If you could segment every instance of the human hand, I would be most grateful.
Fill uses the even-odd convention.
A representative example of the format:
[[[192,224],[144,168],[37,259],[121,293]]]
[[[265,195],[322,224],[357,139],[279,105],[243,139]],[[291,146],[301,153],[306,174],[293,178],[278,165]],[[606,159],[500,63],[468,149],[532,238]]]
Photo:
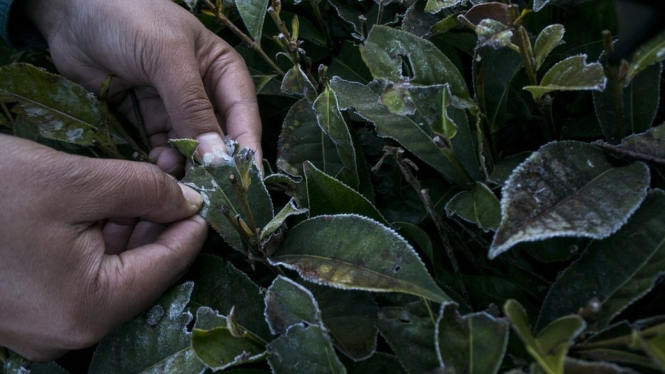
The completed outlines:
[[[181,175],[184,170],[184,158],[167,143],[170,138],[193,138],[200,141],[199,154],[224,152],[225,148],[222,138],[225,133],[239,142],[241,146],[256,150],[256,162],[261,163],[261,125],[253,82],[242,58],[232,47],[208,30],[191,14],[169,0],[23,0],[24,11],[46,39],[54,62],[60,73],[98,94],[103,81],[111,74],[115,75],[110,85],[109,98],[130,120],[136,122],[132,102],[127,93],[131,87],[135,90],[152,149],[150,156],[162,170],[174,175]]]
[[[69,350],[82,348],[94,344],[113,328],[131,318],[149,305],[187,269],[205,240],[208,225],[196,214],[201,204],[201,197],[193,190],[180,184],[152,164],[127,161],[92,159],[65,154],[22,139],[0,134],[0,201],[4,202],[0,215],[0,344],[32,360],[43,361],[54,358]]]

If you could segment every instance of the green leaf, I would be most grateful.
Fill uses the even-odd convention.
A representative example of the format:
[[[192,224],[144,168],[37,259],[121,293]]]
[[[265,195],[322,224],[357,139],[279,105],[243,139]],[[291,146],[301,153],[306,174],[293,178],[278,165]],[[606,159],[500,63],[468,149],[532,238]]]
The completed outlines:
[[[333,56],[333,60],[327,71],[327,75],[330,77],[338,76],[342,79],[359,82],[365,84],[369,83],[372,79],[371,73],[362,58],[359,47],[350,41],[346,40],[342,45],[338,57]]]
[[[331,373],[346,373],[346,370],[339,360],[335,353],[331,342],[325,330],[316,325],[311,325],[306,327],[301,325],[294,325],[283,335],[271,342],[268,346],[268,361],[272,369],[275,374],[288,373],[316,374]]]
[[[626,85],[630,84],[633,78],[637,76],[642,71],[652,65],[665,59],[665,33],[660,33],[642,46],[634,53],[631,59],[627,74],[625,79]]]
[[[316,113],[319,126],[324,133],[332,140],[336,147],[339,157],[343,164],[343,167],[336,177],[350,185],[353,189],[358,190],[359,178],[356,159],[356,154],[350,132],[339,108],[339,105],[334,91],[327,87],[324,92],[320,94],[314,103],[313,107]]]
[[[235,167],[232,163],[223,165],[204,165],[196,166],[188,170],[182,181],[182,183],[195,189],[203,196],[204,203],[200,213],[206,220],[222,237],[228,244],[237,250],[243,252],[243,245],[242,238],[222,210],[224,206],[233,217],[239,217],[248,222],[247,218],[242,210],[239,198],[229,178],[232,174],[240,184],[240,178]],[[252,164],[250,175],[252,181],[248,188],[247,196],[254,220],[258,228],[262,228],[272,220],[273,216],[272,202],[265,186],[262,181],[260,173],[256,167]]]
[[[265,95],[276,94],[281,92],[280,86],[280,82],[276,79],[277,75],[266,75],[258,73],[251,76],[255,86],[255,90],[258,95],[264,94]],[[275,85],[276,85],[278,89],[274,89]]]
[[[374,78],[379,79],[385,79],[395,82],[405,81],[410,74],[402,70],[403,62],[402,57],[407,58],[413,77],[409,78],[410,83],[429,85],[449,83],[452,94],[473,107],[465,80],[452,62],[432,43],[413,34],[403,31],[384,26],[376,25],[371,30],[364,46],[361,47],[361,53]]]
[[[112,332],[99,343],[92,361],[89,372],[94,374],[113,373],[163,373],[170,372],[193,373],[202,373],[205,367],[197,358],[190,345],[191,333],[187,332],[186,327],[192,319],[192,315],[186,311],[194,285],[191,281],[168,290],[156,303],[143,314],[131,321],[119,327]]]
[[[533,10],[536,12],[540,11],[546,5],[551,1],[549,0],[534,0],[533,6]]]
[[[205,315],[211,315],[215,318],[215,313],[211,308],[204,307],[197,310],[197,322],[192,332],[191,345],[198,358],[209,368],[215,370],[224,370],[231,367],[247,363],[255,362],[264,359],[265,355],[265,349],[263,345],[246,337],[240,337],[236,336],[224,325],[212,327],[210,326],[204,329],[199,328],[200,321],[209,318]],[[220,322],[225,319],[217,317]]]
[[[330,138],[323,133],[318,124],[315,112],[311,104],[304,99],[294,104],[285,117],[278,143],[278,153],[277,165],[279,169],[293,176],[298,176],[302,174],[304,161],[309,161],[325,173],[331,175],[337,175],[343,166],[334,143]]]
[[[265,301],[265,317],[270,327],[271,332],[276,335],[286,333],[290,327],[301,322],[305,322],[309,325],[321,325],[321,313],[317,302],[311,292],[306,288],[287,278],[282,276],[277,276],[266,292]]]
[[[454,196],[445,206],[446,212],[448,216],[458,215],[465,220],[475,224],[485,231],[496,230],[499,226],[501,218],[500,203],[494,194],[487,186],[480,182],[476,182],[475,187],[470,191],[463,191]]]
[[[650,129],[644,133],[630,136],[622,140],[622,141],[618,148],[628,151],[633,155],[649,160],[665,163],[665,124],[658,126]]]
[[[364,360],[375,353],[376,348],[378,331],[374,324],[378,309],[370,293],[356,291],[344,290],[310,284],[305,285],[312,291],[319,305],[324,325],[328,329],[333,342],[338,349],[353,360]]]
[[[429,13],[437,13],[442,10],[448,8],[454,7],[462,3],[465,0],[427,0],[425,7],[425,11]]]
[[[426,301],[421,300],[403,306],[385,307],[381,308],[376,324],[381,334],[386,340],[407,372],[412,373],[427,373],[439,366],[435,343],[435,325],[434,316],[430,313],[429,306],[424,305]]]
[[[10,351],[9,356],[6,360],[4,356],[0,362],[0,373],[5,374],[69,374],[69,372],[61,367],[55,362],[39,363],[31,362],[17,354]]]
[[[433,36],[440,34],[446,33],[455,27],[461,25],[457,19],[457,14],[452,14],[443,19],[433,26],[430,30],[430,35]]]
[[[637,374],[637,372],[631,369],[621,367],[617,365],[606,362],[591,362],[570,358],[566,358],[564,365],[564,370],[566,374]]]
[[[586,349],[579,351],[579,356],[587,360],[613,362],[647,370],[648,372],[659,369],[649,357],[623,349],[616,347],[618,348],[606,348]],[[584,374],[578,370],[584,369],[584,366],[580,365],[573,365],[575,366],[579,366],[577,373]],[[566,370],[568,370],[569,366],[568,362],[571,358],[567,358],[566,363]],[[637,372],[630,370],[629,374],[634,374]]]
[[[660,369],[661,370],[665,371],[665,333],[662,333],[650,339],[639,338],[640,345],[647,354],[652,358],[653,362],[657,364]]]
[[[534,55],[536,63],[536,70],[540,69],[540,68],[547,57],[552,51],[556,47],[563,44],[563,39],[565,32],[564,26],[560,24],[552,24],[543,29],[538,36],[534,45]]]
[[[349,374],[406,374],[400,363],[396,357],[382,352],[377,352],[367,359],[362,361],[357,362],[350,366],[347,366]]]
[[[375,125],[379,136],[396,140],[405,148],[433,167],[451,180],[463,186],[471,182],[470,178],[451,150],[441,148],[432,141],[433,134],[427,134],[420,125],[407,117],[391,113],[389,109],[380,102],[380,96],[375,93],[368,87],[358,83],[345,81],[336,77],[331,80],[331,87],[336,93],[341,109],[346,110],[352,108],[362,117]]]
[[[100,102],[89,92],[79,85],[72,82],[61,76],[52,74],[28,64],[13,64],[9,66],[0,67],[0,74],[3,78],[0,82],[0,102],[19,102],[12,110],[19,115],[27,122],[39,129],[40,136],[47,139],[57,140],[82,146],[92,146],[98,144],[112,147],[114,143],[124,142],[112,129],[119,125],[116,120]]]
[[[315,167],[312,163],[306,162],[304,168],[306,177],[307,189],[310,213],[311,217],[329,214],[354,213],[374,219],[385,225],[390,225],[377,209],[363,196],[341,182],[327,175]]]
[[[420,248],[421,252],[425,254],[432,264],[434,263],[433,246],[430,238],[424,230],[414,224],[406,222],[396,222],[392,225],[398,232],[403,237],[414,246]]]
[[[184,139],[170,139],[169,142],[172,145],[182,154],[189,160],[192,160],[195,152],[199,144],[197,140],[192,139],[188,139],[182,138]]]
[[[216,256],[208,254],[201,254],[190,268],[186,278],[195,282],[195,286],[191,298],[191,306],[195,309],[201,306],[207,306],[224,316],[230,316],[232,309],[240,327],[259,338],[268,341],[271,337],[269,329],[264,319],[264,298],[259,289],[246,274],[234,267],[229,263]],[[211,329],[217,326],[208,326],[198,325],[202,329]]]
[[[614,235],[602,241],[593,242],[575,263],[563,272],[546,297],[539,318],[538,325],[543,326],[558,317],[569,313],[573,313],[587,305],[591,299],[596,299],[601,309],[590,321],[590,326],[594,329],[603,328],[624,309],[651,290],[665,267],[665,193],[660,190],[653,190],[642,205],[624,227]]]
[[[523,88],[532,93],[535,101],[538,101],[544,95],[550,92],[557,91],[578,91],[582,90],[603,91],[607,82],[601,63],[586,64],[587,55],[577,55],[566,59],[553,66],[544,76],[538,86],[527,86]]]
[[[269,236],[281,227],[284,222],[288,217],[307,213],[309,209],[300,209],[296,206],[294,198],[282,208],[282,209],[261,231],[259,239],[262,240]]]
[[[500,49],[512,45],[513,32],[512,28],[501,22],[491,19],[483,19],[475,26],[475,32],[478,37],[478,47],[490,47],[494,49]]]
[[[528,352],[538,363],[545,372],[549,374],[564,374],[564,361],[569,348],[572,344],[574,339],[585,329],[586,325],[583,319],[576,315],[572,315],[560,318],[547,326],[535,336],[532,334],[531,329],[526,312],[522,306],[514,300],[508,300],[504,306],[504,312],[511,322],[513,330],[525,345]]]
[[[518,154],[507,157],[495,164],[494,169],[489,179],[492,182],[500,186],[503,186],[515,169],[527,159],[531,154],[531,152],[523,152]]]
[[[439,302],[449,300],[448,296],[436,285],[412,247],[392,230],[377,222],[368,218],[356,215],[334,215],[332,216],[320,216],[304,221],[292,229],[278,250],[269,260],[273,264],[278,264],[297,271],[306,280],[316,283],[346,289],[355,289],[378,292],[399,292],[421,296]],[[359,243],[358,238],[363,238]]]
[[[601,150],[591,145],[572,141],[549,143],[533,154],[515,170],[503,188],[501,205],[502,209],[502,220],[489,252],[490,258],[494,258],[520,242],[541,240],[557,236],[570,236],[602,239],[616,232],[639,206],[645,197],[650,178],[647,166],[639,162],[623,167],[613,167],[607,160]]]
[[[305,73],[301,68],[299,64],[288,70],[282,80],[281,89],[282,92],[290,95],[299,96],[303,96],[307,101],[312,102],[316,99],[317,95],[316,89]]]
[[[454,303],[442,304],[436,324],[435,338],[440,366],[453,369],[456,374],[493,374],[498,372],[508,344],[509,324],[506,319],[498,319],[485,312],[474,313],[463,316],[459,314],[458,305]]]
[[[426,2],[416,1],[410,4],[406,10],[401,26],[401,29],[420,37],[428,38],[430,30],[434,26],[440,21],[440,17],[429,13],[425,11]]]
[[[537,260],[546,263],[568,261],[584,249],[588,240],[577,238],[557,237],[541,241],[533,242],[527,242],[519,244],[519,248],[526,251],[531,256]]]
[[[242,19],[248,31],[254,42],[260,45],[264,21],[268,5],[270,0],[237,0],[235,4]]]
[[[630,84],[623,89],[623,125],[627,134],[634,134],[647,131],[652,125],[660,103],[660,80],[662,69],[661,63],[651,66],[640,72]],[[608,88],[602,92],[593,92],[595,112],[605,137],[610,143],[615,144],[620,142],[615,100],[612,90]]]

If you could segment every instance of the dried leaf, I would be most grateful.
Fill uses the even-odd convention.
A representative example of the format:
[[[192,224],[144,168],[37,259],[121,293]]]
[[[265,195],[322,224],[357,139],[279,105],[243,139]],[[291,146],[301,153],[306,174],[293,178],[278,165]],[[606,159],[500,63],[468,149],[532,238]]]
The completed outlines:
[[[536,63],[536,70],[540,69],[540,68],[547,57],[552,51],[556,47],[563,44],[563,37],[565,33],[565,29],[563,25],[559,24],[552,24],[543,29],[538,36],[534,45],[534,55]]]
[[[569,236],[602,239],[617,231],[639,206],[645,197],[650,178],[647,166],[639,162],[623,167],[614,167],[609,163],[600,149],[587,144],[570,141],[549,143],[533,154],[515,170],[504,186],[501,203],[502,213],[502,222],[494,238],[489,254],[490,258],[494,258],[520,242],[540,240],[558,236]]]
[[[392,230],[371,219],[356,215],[317,216],[301,223],[292,229],[278,250],[269,260],[273,264],[296,270],[306,280],[316,283],[346,289],[354,289],[378,292],[398,292],[417,295],[439,302],[449,300],[448,296],[436,285],[412,247]],[[361,236],[363,241],[357,241]]]
[[[309,325],[317,325],[322,326],[321,319],[321,313],[317,302],[311,292],[306,288],[283,276],[277,276],[266,292],[265,301],[265,318],[269,325],[272,333],[276,335],[286,333],[289,328],[294,325],[305,322]]]
[[[566,59],[554,65],[544,76],[538,86],[527,86],[523,88],[532,93],[535,101],[537,101],[544,95],[550,92],[557,91],[578,91],[582,90],[603,91],[607,82],[601,63],[586,64],[587,55],[577,55]]]

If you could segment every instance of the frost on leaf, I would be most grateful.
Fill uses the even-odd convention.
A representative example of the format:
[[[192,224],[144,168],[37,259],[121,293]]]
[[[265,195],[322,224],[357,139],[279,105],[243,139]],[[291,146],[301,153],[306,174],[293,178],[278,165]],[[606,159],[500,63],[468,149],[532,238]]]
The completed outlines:
[[[624,224],[645,198],[650,179],[648,168],[641,161],[622,167],[612,167],[601,150],[593,146],[573,141],[549,143],[533,154],[515,170],[504,186],[501,200],[502,220],[489,252],[489,257],[494,258],[519,242],[534,241],[559,236],[587,237],[597,239],[602,239],[614,233]]]
[[[638,75],[641,71],[658,62],[665,60],[665,33],[660,33],[637,50],[632,56],[625,81],[625,85],[628,86],[634,77]]]
[[[536,62],[536,70],[540,69],[540,68],[547,57],[554,48],[564,43],[563,41],[563,37],[565,33],[565,29],[563,25],[559,24],[554,24],[548,26],[542,30],[538,36],[534,45],[534,55]]]
[[[291,326],[303,322],[312,325],[321,325],[321,314],[318,304],[311,292],[304,287],[287,278],[282,276],[278,276],[267,290],[265,297],[265,316],[272,333],[276,335],[285,333]]]
[[[197,358],[190,346],[191,333],[187,332],[186,328],[192,319],[192,315],[186,311],[194,285],[191,281],[172,288],[164,294],[148,312],[119,327],[101,341],[95,353],[90,369],[90,373],[99,374],[110,373],[171,373],[175,372],[188,373],[196,373],[203,372],[204,366]],[[162,317],[157,321],[156,315],[164,313]]]
[[[665,124],[649,129],[646,133],[633,135],[623,139],[618,148],[629,151],[635,156],[665,164]]]
[[[306,374],[338,374],[346,373],[346,369],[339,360],[326,330],[317,325],[306,326],[298,324],[288,329],[287,333],[268,343],[268,361],[275,374],[299,373]]]
[[[392,230],[377,222],[365,217],[354,215],[317,216],[303,222],[292,229],[280,247],[269,260],[273,264],[296,270],[304,279],[316,283],[346,289],[354,289],[378,292],[398,292],[416,295],[438,302],[449,300],[448,296],[436,285],[413,248]]]
[[[523,88],[532,93],[534,100],[538,101],[542,96],[550,92],[557,91],[579,91],[583,90],[602,91],[605,89],[607,78],[605,77],[603,68],[600,63],[586,63],[587,55],[578,55],[566,59],[553,66],[544,76],[538,86],[527,86]]]
[[[427,0],[425,7],[425,11],[429,13],[437,13],[442,10],[453,7],[463,4],[467,2],[467,0]]]
[[[316,89],[305,73],[301,68],[300,65],[295,65],[292,69],[288,70],[282,81],[281,90],[284,93],[297,96],[304,96],[307,101],[312,102],[317,98]]]
[[[461,316],[458,310],[458,305],[454,303],[446,303],[441,305],[441,309],[436,323],[435,340],[440,365],[450,368],[454,368],[454,372],[458,374],[493,374],[497,372],[500,366],[507,348],[509,332],[509,322],[504,319],[498,319],[485,312],[474,313]]]

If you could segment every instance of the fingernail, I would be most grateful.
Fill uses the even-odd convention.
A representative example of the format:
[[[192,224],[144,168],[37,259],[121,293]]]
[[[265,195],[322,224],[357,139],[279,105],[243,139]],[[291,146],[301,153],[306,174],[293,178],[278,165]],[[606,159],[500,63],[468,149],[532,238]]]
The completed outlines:
[[[182,191],[184,197],[187,201],[198,209],[202,205],[203,201],[202,197],[201,196],[198,192],[191,188],[185,185],[179,183],[179,185]]]
[[[199,143],[196,157],[198,162],[202,163],[204,165],[218,165],[228,161],[231,159],[226,150],[226,146],[224,141],[218,133],[209,133],[200,136],[196,139]]]
[[[153,148],[150,152],[148,156],[149,160],[153,163],[156,163],[160,155],[164,150],[164,148],[160,147],[156,147],[158,148]]]

